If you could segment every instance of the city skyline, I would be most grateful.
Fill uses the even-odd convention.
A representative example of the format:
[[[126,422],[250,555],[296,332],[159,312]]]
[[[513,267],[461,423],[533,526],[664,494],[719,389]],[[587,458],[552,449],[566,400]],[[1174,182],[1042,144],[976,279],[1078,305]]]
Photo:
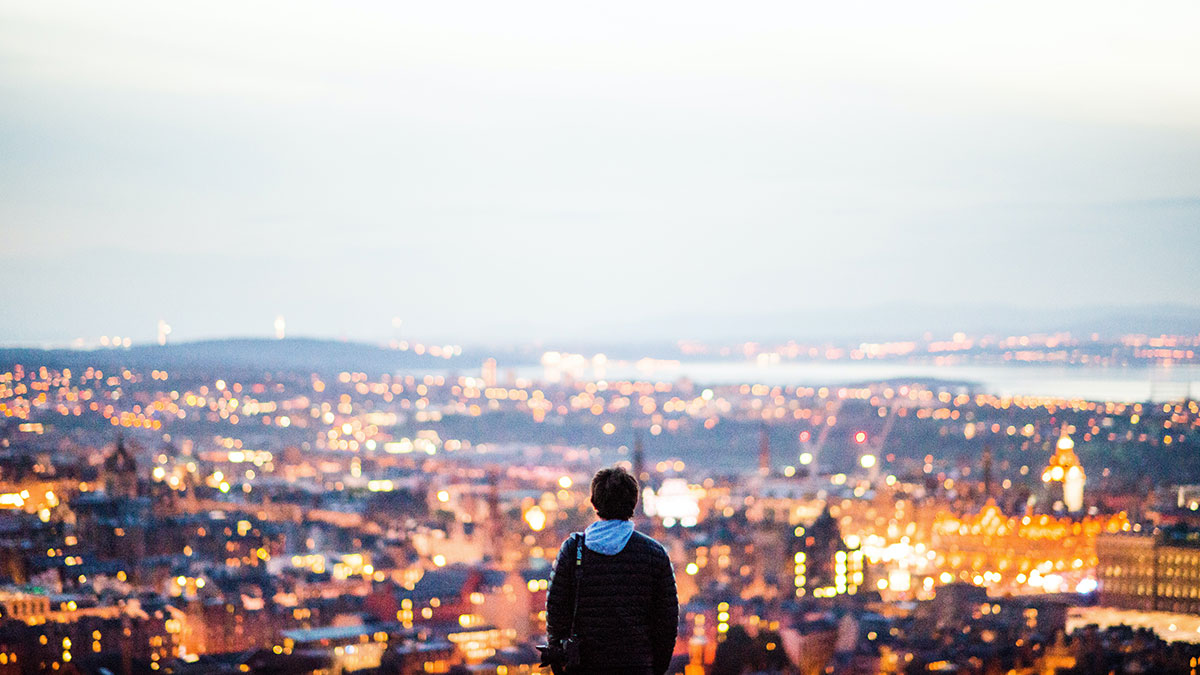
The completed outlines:
[[[1097,672],[1096,659],[1155,664],[1155,672],[1184,672],[1199,654],[1200,496],[1195,449],[1200,407],[1184,392],[1163,400],[1004,394],[962,383],[904,378],[809,386],[567,376],[553,361],[529,377],[485,362],[476,374],[337,372],[326,363],[246,370],[225,357],[170,366],[101,363],[109,351],[66,351],[58,364],[31,349],[0,367],[0,517],[7,560],[0,589],[0,665],[22,673],[54,669],[124,673],[353,672],[405,675],[427,672],[533,674],[547,623],[546,601],[559,542],[597,517],[587,498],[593,470],[616,463],[636,475],[643,490],[635,527],[662,543],[671,560],[681,603],[668,673],[734,675],[751,661],[774,673],[838,671],[918,674],[953,662],[978,675],[994,670]],[[1195,348],[1191,338],[1145,340],[1155,355]],[[1017,338],[1004,349],[1058,349],[1056,337],[1034,345]],[[930,349],[958,351],[972,344],[966,337]]]
[[[963,3],[950,0],[728,3],[389,2],[0,1],[0,462],[0,673],[163,675],[535,675],[560,651],[592,672],[620,665],[655,675],[1195,673],[1200,664],[1200,143],[1200,4],[1184,0]]]

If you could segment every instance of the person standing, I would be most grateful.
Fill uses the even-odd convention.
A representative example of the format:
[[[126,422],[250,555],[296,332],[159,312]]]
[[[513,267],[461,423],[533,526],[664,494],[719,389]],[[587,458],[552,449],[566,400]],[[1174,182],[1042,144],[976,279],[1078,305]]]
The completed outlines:
[[[550,644],[560,644],[569,637],[579,641],[580,672],[638,675],[663,675],[669,666],[678,631],[678,600],[672,564],[664,547],[654,539],[635,531],[631,521],[640,489],[636,479],[620,466],[598,470],[591,483],[591,502],[600,519],[586,528],[582,535],[575,533],[562,544],[552,573],[547,596],[547,634]]]

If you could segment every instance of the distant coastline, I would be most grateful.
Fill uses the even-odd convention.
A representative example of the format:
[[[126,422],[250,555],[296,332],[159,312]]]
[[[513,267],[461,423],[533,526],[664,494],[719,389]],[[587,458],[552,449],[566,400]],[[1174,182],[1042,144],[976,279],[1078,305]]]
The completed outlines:
[[[1025,363],[972,363],[938,364],[924,358],[906,358],[859,360],[786,360],[767,363],[741,358],[679,356],[663,359],[607,358],[598,369],[589,359],[578,369],[547,370],[533,350],[497,352],[498,374],[533,381],[553,380],[565,376],[589,380],[643,380],[672,381],[687,379],[699,385],[758,384],[820,386],[843,386],[857,383],[902,380],[935,381],[958,384],[973,391],[998,395],[1115,401],[1160,401],[1200,395],[1200,365],[1192,363],[1165,365],[1138,364],[1115,366]],[[148,345],[122,349],[44,349],[17,347],[0,348],[0,367],[19,363],[27,367],[166,368],[184,370],[219,368],[228,372],[259,371],[322,372],[353,371],[476,376],[489,353],[469,349],[451,359],[364,343],[299,338],[283,340],[259,339],[216,340],[159,346]]]

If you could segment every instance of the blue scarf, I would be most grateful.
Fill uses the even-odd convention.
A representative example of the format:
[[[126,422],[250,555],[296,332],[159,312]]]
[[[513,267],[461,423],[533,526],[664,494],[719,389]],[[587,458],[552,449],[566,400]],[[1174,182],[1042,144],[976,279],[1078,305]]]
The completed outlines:
[[[588,526],[585,531],[585,546],[592,551],[607,555],[615,555],[624,549],[634,530],[633,522],[626,520],[600,520]]]

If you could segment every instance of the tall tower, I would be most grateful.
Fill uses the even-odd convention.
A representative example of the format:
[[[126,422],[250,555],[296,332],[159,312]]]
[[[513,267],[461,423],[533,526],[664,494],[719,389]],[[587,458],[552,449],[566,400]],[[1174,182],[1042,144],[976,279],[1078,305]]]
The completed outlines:
[[[498,471],[494,469],[487,472],[488,496],[487,500],[488,514],[489,543],[492,555],[497,562],[501,562],[503,558],[503,552],[502,539],[503,529],[498,480]]]
[[[1043,481],[1047,483],[1058,482],[1062,484],[1062,492],[1063,502],[1069,512],[1073,513],[1082,510],[1083,506],[1086,477],[1077,456],[1073,451],[1074,444],[1065,428],[1056,446],[1056,450],[1042,476]]]
[[[481,376],[486,387],[495,387],[497,383],[497,361],[493,358],[487,358],[483,363],[481,369]]]
[[[992,496],[992,470],[993,458],[990,446],[985,445],[982,455],[982,477],[985,499]]]
[[[1083,469],[1077,465],[1067,469],[1066,477],[1063,484],[1064,496],[1064,502],[1070,512],[1074,513],[1082,510],[1084,503],[1084,490],[1086,479]]]
[[[641,434],[640,430],[635,429],[632,468],[634,477],[638,483],[640,493],[635,509],[635,516],[640,524],[645,516],[645,504],[648,499],[652,499],[654,495],[654,490],[650,485],[650,476],[645,467],[645,457]]]
[[[649,477],[646,473],[644,464],[645,460],[641,435],[640,431],[635,430],[633,457],[633,467],[634,477],[645,487],[645,483],[648,482]]]
[[[767,428],[765,424],[760,427],[759,467],[759,473],[763,476],[769,476],[771,467],[771,455],[770,442]]]
[[[104,460],[103,481],[106,494],[111,498],[123,497],[128,498],[138,497],[138,478],[136,461],[126,446],[123,435],[118,433],[117,441],[114,451]]]

